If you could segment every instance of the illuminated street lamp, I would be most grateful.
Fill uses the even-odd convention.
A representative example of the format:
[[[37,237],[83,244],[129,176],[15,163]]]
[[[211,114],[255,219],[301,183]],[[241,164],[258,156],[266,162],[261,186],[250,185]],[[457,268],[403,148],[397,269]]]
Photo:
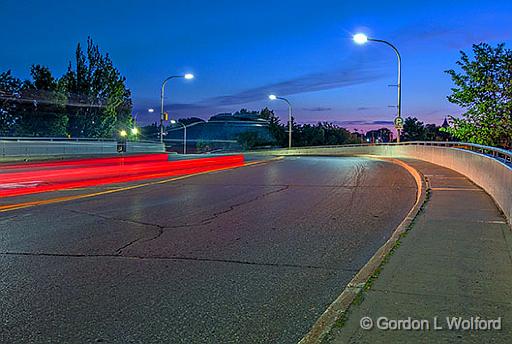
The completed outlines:
[[[171,76],[165,79],[162,84],[161,91],[161,110],[160,115],[161,113],[160,122],[160,142],[163,143],[163,138],[164,128],[163,124],[164,120],[164,89],[166,84],[170,79],[179,78],[183,78],[189,80],[194,78],[194,75],[190,73],[185,73],[187,74],[176,76]]]
[[[397,56],[398,60],[398,81],[397,86],[398,92],[397,111],[398,113],[397,117],[401,119],[401,58],[400,54],[398,50],[395,46],[390,43],[386,41],[377,39],[369,38],[363,33],[358,33],[353,36],[354,42],[361,45],[367,43],[368,41],[372,42],[376,42],[383,43],[387,45],[393,49]],[[397,140],[398,144],[400,141],[400,135],[401,129],[397,128],[397,134],[398,132]]]
[[[149,108],[148,111],[150,113],[154,113],[154,109],[153,108]]]
[[[170,122],[172,124],[180,124],[183,128],[184,132],[183,139],[183,154],[186,154],[186,147],[187,141],[186,143],[187,137],[187,129],[186,125],[173,119],[171,119]]]
[[[127,134],[126,130],[121,130],[119,133],[121,137],[126,137],[127,135]]]
[[[284,101],[288,104],[288,117],[289,130],[288,145],[288,149],[291,149],[292,145],[292,107],[290,102],[285,98],[276,96],[277,95],[272,94],[267,97],[272,101],[277,100],[279,100],[277,99]]]
[[[139,133],[139,129],[137,127],[133,127],[132,129],[131,127],[131,134],[134,135],[138,135]]]

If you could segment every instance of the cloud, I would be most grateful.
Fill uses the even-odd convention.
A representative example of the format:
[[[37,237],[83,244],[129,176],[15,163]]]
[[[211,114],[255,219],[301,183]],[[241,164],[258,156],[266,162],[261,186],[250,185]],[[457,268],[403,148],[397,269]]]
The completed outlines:
[[[302,110],[314,112],[319,112],[330,111],[333,109],[330,107],[323,107],[319,106],[319,107],[302,108],[304,109]]]
[[[307,74],[294,78],[261,86],[251,88],[232,94],[208,98],[198,102],[190,104],[171,104],[172,108],[178,111],[198,111],[216,109],[220,109],[231,106],[266,100],[269,94],[277,94],[281,96],[286,96],[304,93],[340,88],[371,82],[381,78],[385,75],[380,69],[366,67],[352,63],[345,63],[343,68],[314,73]],[[318,107],[309,109],[309,111],[329,111],[331,108]]]
[[[357,66],[348,66],[344,68],[327,72],[313,73],[275,83],[248,89],[234,94],[210,98],[199,103],[212,106],[224,106],[244,104],[265,99],[270,94],[277,94],[281,96],[285,96],[303,93],[326,90],[356,85],[373,81],[383,77],[383,74],[378,70],[367,68],[357,68]]]
[[[383,120],[349,120],[345,121],[334,121],[334,123],[344,126],[366,125],[394,125],[393,121]]]

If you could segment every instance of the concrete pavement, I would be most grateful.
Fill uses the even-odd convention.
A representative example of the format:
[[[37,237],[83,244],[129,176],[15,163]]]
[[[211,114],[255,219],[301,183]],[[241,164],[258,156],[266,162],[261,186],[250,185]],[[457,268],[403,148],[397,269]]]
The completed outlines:
[[[415,167],[427,177],[431,186],[430,198],[416,219],[412,228],[391,256],[388,263],[384,264],[379,276],[362,295],[362,299],[352,305],[346,318],[338,322],[324,341],[330,343],[510,343],[512,336],[512,269],[511,249],[512,234],[502,215],[493,201],[486,193],[463,176],[451,170],[425,162],[409,161]],[[446,317],[460,317],[465,320],[477,317],[481,319],[496,320],[501,317],[501,330],[449,330]],[[422,324],[423,330],[384,330],[376,328],[379,317],[382,327],[394,323],[389,321],[409,319],[426,320],[429,326]],[[369,317],[374,324],[371,330],[362,329],[360,322],[363,317]],[[434,322],[437,316],[437,325],[444,329],[434,330]]]

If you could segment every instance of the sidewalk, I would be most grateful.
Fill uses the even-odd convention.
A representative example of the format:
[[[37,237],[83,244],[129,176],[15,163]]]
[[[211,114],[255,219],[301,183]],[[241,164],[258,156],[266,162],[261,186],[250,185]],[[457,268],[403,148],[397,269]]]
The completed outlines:
[[[491,197],[463,176],[451,170],[425,162],[413,160],[407,162],[428,178],[431,187],[430,198],[415,220],[412,228],[382,269],[380,276],[375,280],[368,291],[364,292],[362,302],[351,306],[348,317],[343,326],[334,327],[324,342],[333,343],[507,343],[512,342],[512,262],[511,255],[512,233]],[[501,330],[458,330],[447,330],[446,317],[460,317],[467,319],[478,316],[482,319],[496,319],[501,317]],[[396,320],[401,319],[427,319],[431,330],[383,330],[375,327],[378,317]],[[366,316],[371,317],[374,327],[370,330],[363,330],[360,325],[360,319]],[[434,330],[434,317],[438,317],[437,323],[444,330]]]

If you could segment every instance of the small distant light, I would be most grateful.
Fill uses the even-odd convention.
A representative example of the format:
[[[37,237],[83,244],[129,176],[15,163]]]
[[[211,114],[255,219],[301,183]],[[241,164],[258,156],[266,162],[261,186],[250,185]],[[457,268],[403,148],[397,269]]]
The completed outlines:
[[[154,113],[154,109],[153,108],[149,108],[148,111],[150,113]]]
[[[188,73],[184,75],[185,80],[186,79],[190,79],[189,80],[194,78],[194,75],[190,73]]]
[[[127,135],[127,134],[126,130],[121,130],[119,134],[120,134],[121,137],[126,137]]]
[[[366,142],[370,142],[370,139],[368,138],[367,137]]]
[[[176,120],[172,119],[170,121],[171,124],[176,124],[177,123]]]
[[[139,133],[139,129],[135,127],[131,129],[131,133],[134,135],[137,135]]]
[[[363,44],[367,43],[368,39],[368,38],[365,34],[361,33],[357,33],[359,34],[355,34],[353,37],[354,42],[358,44]]]
[[[271,100],[276,100],[277,98],[277,96],[272,94],[273,95],[269,95],[268,98]]]

